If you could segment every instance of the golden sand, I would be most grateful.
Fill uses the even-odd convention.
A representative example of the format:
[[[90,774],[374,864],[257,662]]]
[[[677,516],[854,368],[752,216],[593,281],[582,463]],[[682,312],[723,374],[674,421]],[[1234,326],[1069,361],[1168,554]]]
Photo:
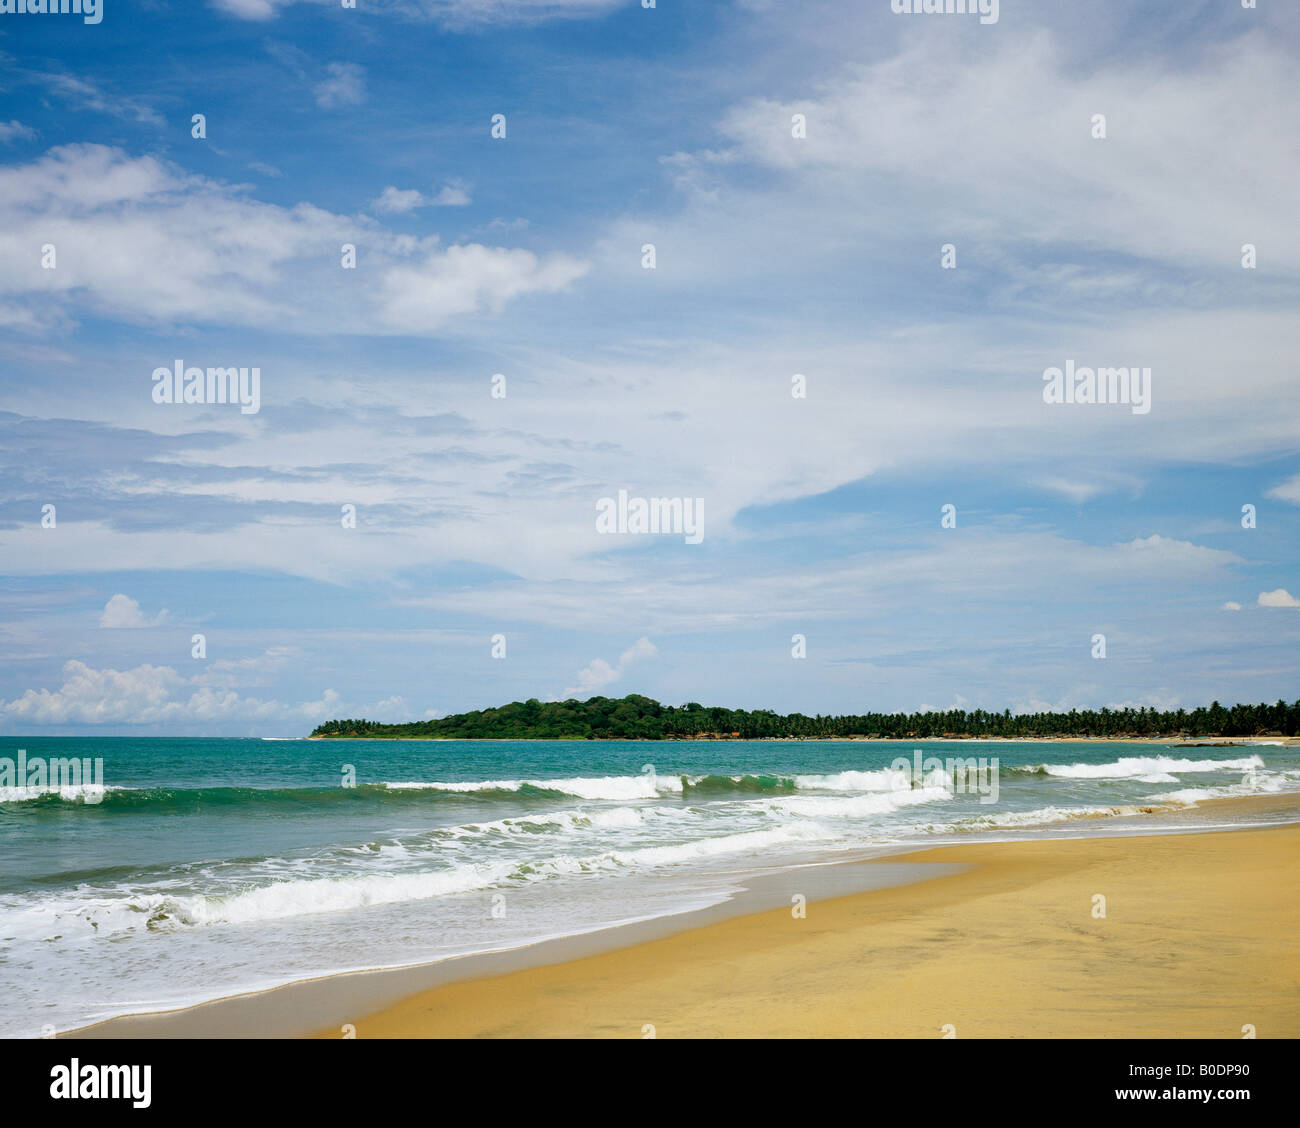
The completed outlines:
[[[787,908],[745,916],[588,958],[437,987],[357,1023],[356,1037],[644,1037],[728,1037],[823,1036],[939,1038],[947,1025],[960,1037],[1240,1037],[1248,1024],[1262,1037],[1300,1037],[1300,825],[1217,833],[961,845],[907,855],[907,861],[961,863],[974,867],[962,874],[807,905],[803,920]]]

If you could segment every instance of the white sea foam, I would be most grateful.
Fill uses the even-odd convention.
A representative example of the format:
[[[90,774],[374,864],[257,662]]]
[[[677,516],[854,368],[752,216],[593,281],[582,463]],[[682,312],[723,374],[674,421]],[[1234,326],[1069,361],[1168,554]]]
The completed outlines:
[[[895,790],[910,787],[911,773],[885,769],[873,771],[847,771],[824,775],[799,775],[794,777],[795,786],[800,790],[822,790],[855,792],[864,791],[870,792]]]
[[[56,795],[64,801],[94,804],[101,802],[106,792],[125,789],[106,785],[92,784],[82,784],[57,787],[0,787],[0,803],[18,803],[27,802],[51,795]]]
[[[781,825],[769,830],[758,830],[698,840],[684,844],[646,847],[637,850],[616,852],[610,856],[620,864],[637,866],[672,864],[721,855],[757,851],[784,844],[824,842],[840,836],[814,822],[800,822]]]
[[[310,914],[333,913],[510,886],[571,874],[665,866],[726,855],[753,853],[788,844],[825,842],[840,836],[815,822],[802,820],[768,829],[734,833],[680,843],[605,852],[581,857],[563,853],[540,859],[517,857],[491,862],[463,862],[444,868],[404,873],[381,872],[272,880],[256,887],[223,894],[182,893],[166,890],[124,890],[120,896],[89,895],[73,900],[61,898],[21,908],[16,915],[27,918],[26,938],[47,938],[80,922],[100,935],[142,929],[168,931],[180,928],[277,920]],[[301,863],[267,860],[262,869],[292,872]],[[605,812],[622,824],[637,812]]]
[[[1186,806],[1194,806],[1206,800],[1276,793],[1284,789],[1289,773],[1266,773],[1255,775],[1251,783],[1244,782],[1207,788],[1187,788],[1161,794],[1151,798]]]
[[[518,791],[527,786],[571,795],[589,800],[653,798],[664,792],[680,792],[682,788],[680,777],[667,775],[655,776],[648,774],[633,776],[583,777],[560,779],[516,779],[450,782],[430,781],[408,781],[388,782],[383,785],[389,790],[436,790],[460,793],[472,793],[498,791]]]
[[[1229,771],[1264,767],[1264,760],[1256,754],[1249,757],[1224,760],[1201,760],[1179,759],[1167,756],[1122,758],[1113,762],[1101,764],[1044,764],[1039,767],[1040,771],[1050,776],[1074,779],[1142,779],[1150,776],[1150,782],[1168,782],[1177,773]]]
[[[873,815],[882,815],[907,807],[952,799],[952,791],[941,787],[926,787],[913,789],[845,797],[799,796],[765,801],[771,810],[803,816],[861,819]]]
[[[599,829],[626,829],[644,825],[648,814],[635,808],[620,807],[593,811],[575,810],[523,815],[447,828],[439,828],[436,832],[439,836],[468,837],[486,833],[523,834],[533,833],[537,828],[566,829],[584,828]]]
[[[931,824],[925,828],[930,831],[947,832],[953,830],[971,830],[1024,827],[1066,821],[1113,816],[1129,816],[1143,813],[1138,805],[1120,805],[1107,807],[1099,806],[1068,807],[1050,806],[1027,811],[986,814],[969,817],[945,824]]]

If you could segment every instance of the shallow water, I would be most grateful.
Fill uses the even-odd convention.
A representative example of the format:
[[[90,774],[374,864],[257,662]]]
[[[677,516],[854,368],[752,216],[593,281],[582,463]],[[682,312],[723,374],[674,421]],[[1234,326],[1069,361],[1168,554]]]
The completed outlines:
[[[104,790],[47,792],[0,788],[0,963],[9,1004],[0,1015],[0,1034],[32,1037],[48,1025],[61,1030],[117,1014],[163,1009],[338,971],[430,961],[696,909],[724,901],[755,871],[961,839],[1132,832],[1159,821],[1139,808],[1185,805],[1206,798],[1300,790],[1300,753],[1277,746],[1175,749],[1120,743],[756,741],[752,742],[304,741],[105,738],[3,738],[0,758],[102,757]],[[954,788],[950,757],[985,758],[984,792]],[[899,757],[912,764],[922,756],[919,773],[890,767]]]

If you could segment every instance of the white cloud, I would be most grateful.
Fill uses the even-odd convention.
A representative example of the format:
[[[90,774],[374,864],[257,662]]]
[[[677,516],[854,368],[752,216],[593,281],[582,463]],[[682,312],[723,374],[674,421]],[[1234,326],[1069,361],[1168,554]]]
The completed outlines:
[[[1043,488],[1061,494],[1074,503],[1083,504],[1104,491],[1104,486],[1095,481],[1068,479],[1056,477],[1048,477],[1041,480],[1038,484]]]
[[[577,673],[577,686],[566,689],[560,696],[563,700],[578,696],[590,696],[605,687],[618,681],[630,666],[638,661],[658,655],[657,649],[648,638],[642,637],[620,655],[616,666],[611,666],[607,661],[597,658]]]
[[[157,626],[166,622],[170,614],[165,608],[152,618],[145,617],[138,602],[123,594],[115,594],[108,601],[101,615],[99,624],[102,629],[137,629]]]
[[[454,317],[500,310],[509,299],[532,292],[560,290],[587,271],[586,264],[565,255],[540,257],[532,252],[470,243],[442,248],[437,237],[420,239],[389,233],[369,219],[338,216],[304,202],[289,208],[256,202],[241,188],[190,175],[154,157],[131,157],[116,148],[80,144],[57,147],[30,163],[0,168],[0,259],[11,265],[0,276],[0,297],[11,303],[0,319],[54,331],[83,311],[138,322],[165,324],[180,320],[314,333],[437,333]],[[344,242],[359,246],[378,284],[361,289],[340,284],[339,248]],[[28,249],[50,242],[58,248],[58,270],[46,270]]]
[[[529,292],[556,292],[564,289],[587,272],[586,264],[567,256],[556,256],[544,261],[525,249],[490,248],[479,244],[453,245],[443,251],[433,250],[417,265],[392,267],[386,272],[381,287],[386,321],[399,330],[415,333],[425,332],[455,316],[470,314],[482,309],[498,312],[508,299]]]
[[[203,671],[192,679],[195,684],[233,688],[240,685],[268,684],[276,673],[302,654],[299,648],[287,646],[275,646],[267,649],[262,654],[240,659],[217,659],[209,662]]]
[[[162,719],[172,694],[183,687],[184,679],[170,668],[144,665],[128,671],[96,670],[77,660],[71,660],[63,666],[64,682],[58,690],[28,690],[19,698],[4,704],[4,712],[22,719],[40,724],[139,722]]]
[[[1233,611],[1238,611],[1242,610],[1242,606],[1240,603],[1233,601],[1227,601],[1222,606],[1222,610]]]
[[[131,98],[110,93],[91,80],[70,75],[57,73],[41,73],[32,75],[33,80],[44,86],[57,96],[79,109],[88,110],[159,127],[165,124],[163,117],[152,108]]]
[[[603,14],[624,0],[388,0],[378,11],[410,19],[427,19],[454,26],[517,22],[536,22],[552,18],[579,17]],[[338,0],[211,0],[216,9],[234,17],[255,21],[266,21],[276,16],[284,9],[299,3],[327,4],[337,7]]]
[[[11,120],[7,123],[0,121],[0,143],[9,143],[15,140],[27,140],[34,139],[37,135],[35,130],[15,120]]]
[[[1266,496],[1289,502],[1300,506],[1300,473],[1291,478],[1266,492]]]
[[[1293,608],[1300,607],[1300,602],[1285,589],[1280,588],[1270,592],[1261,593],[1258,597],[1258,606]]]
[[[387,186],[382,193],[371,205],[371,210],[378,213],[404,214],[423,207],[466,206],[472,203],[468,185],[461,181],[455,180],[443,186],[436,194],[426,195],[417,189],[399,189],[394,186]]]
[[[217,9],[239,18],[262,21],[270,19],[277,14],[277,8],[286,5],[291,0],[212,0]]]
[[[326,689],[319,701],[290,705],[240,696],[237,692],[198,685],[198,678],[184,678],[173,669],[145,664],[129,670],[95,669],[78,660],[69,660],[63,667],[63,682],[57,690],[27,690],[20,697],[2,704],[3,713],[33,724],[143,724],[233,721],[267,721],[320,722],[339,710],[341,700],[336,691]]]
[[[468,206],[472,202],[467,185],[459,181],[452,181],[441,188],[431,201],[432,206]]]
[[[1300,249],[1300,223],[1286,187],[1300,179],[1300,153],[1276,144],[1289,127],[1280,108],[1300,102],[1300,79],[1287,50],[1264,33],[1242,37],[1216,50],[1193,53],[1194,65],[1133,67],[1128,59],[1074,66],[1067,46],[1045,31],[1026,33],[1009,29],[982,41],[989,49],[971,52],[960,37],[919,36],[911,48],[873,64],[843,68],[808,97],[794,100],[752,99],[727,112],[721,127],[745,159],[791,175],[802,190],[842,192],[846,202],[870,192],[877,218],[893,223],[896,200],[907,214],[964,223],[978,215],[982,234],[1041,242],[1068,240],[1165,261],[1230,263],[1236,246],[1225,252],[1221,233],[1239,225],[1241,202],[1240,168],[1252,167],[1261,153],[1270,153],[1270,176],[1252,196],[1251,228],[1255,242],[1292,263]],[[1265,84],[1278,92],[1277,112],[1262,112],[1254,93]],[[1105,111],[1109,137],[1095,141],[1090,134],[1091,116]],[[792,140],[790,121],[796,111],[807,117],[807,138]]]
[[[328,77],[313,88],[317,105],[325,110],[361,104],[366,98],[365,69],[358,64],[334,62],[327,65]]]
[[[421,192],[416,189],[401,190],[393,186],[387,186],[379,198],[375,200],[371,206],[374,211],[393,214],[404,214],[424,205],[425,200]]]
[[[365,711],[366,718],[382,723],[401,723],[411,720],[409,705],[401,695],[393,695],[379,702],[370,709]]]

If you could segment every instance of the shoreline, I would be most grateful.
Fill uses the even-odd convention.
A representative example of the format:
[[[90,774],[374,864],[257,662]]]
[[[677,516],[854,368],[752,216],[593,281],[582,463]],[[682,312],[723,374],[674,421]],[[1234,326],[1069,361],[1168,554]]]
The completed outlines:
[[[683,934],[570,962],[435,988],[371,1016],[356,1027],[358,1037],[809,1037],[1190,1038],[1295,1037],[1300,1034],[1300,823],[1219,832],[944,846],[906,856],[916,864],[962,864],[963,869],[923,882],[811,904],[802,920],[785,908],[728,920]]]
[[[700,909],[602,927],[589,932],[546,939],[507,949],[456,956],[401,967],[337,972],[165,1011],[118,1016],[60,1033],[58,1037],[337,1037],[345,1022],[368,1036],[450,1036],[446,1029],[412,1023],[411,1013],[432,1001],[492,994],[504,980],[516,983],[518,990],[536,990],[548,975],[563,978],[580,965],[631,959],[659,945],[679,945],[745,921],[788,918],[792,889],[807,899],[809,918],[827,906],[847,907],[874,898],[879,906],[898,899],[922,905],[933,890],[932,910],[986,883],[980,873],[1025,867],[1013,859],[1046,850],[1062,858],[1086,856],[1092,843],[1105,853],[1126,842],[1129,854],[1152,853],[1133,843],[1259,835],[1290,828],[1300,848],[1300,793],[1283,794],[1209,800],[1196,806],[1159,812],[1164,827],[1135,833],[1041,838],[1021,831],[1001,840],[982,839],[955,845],[905,844],[871,857],[762,870],[737,879],[740,890],[728,900]],[[1217,814],[1286,820],[1257,828],[1203,825]],[[491,1036],[492,1032],[469,1024],[466,1035]],[[546,1036],[541,1026],[519,1036]]]

